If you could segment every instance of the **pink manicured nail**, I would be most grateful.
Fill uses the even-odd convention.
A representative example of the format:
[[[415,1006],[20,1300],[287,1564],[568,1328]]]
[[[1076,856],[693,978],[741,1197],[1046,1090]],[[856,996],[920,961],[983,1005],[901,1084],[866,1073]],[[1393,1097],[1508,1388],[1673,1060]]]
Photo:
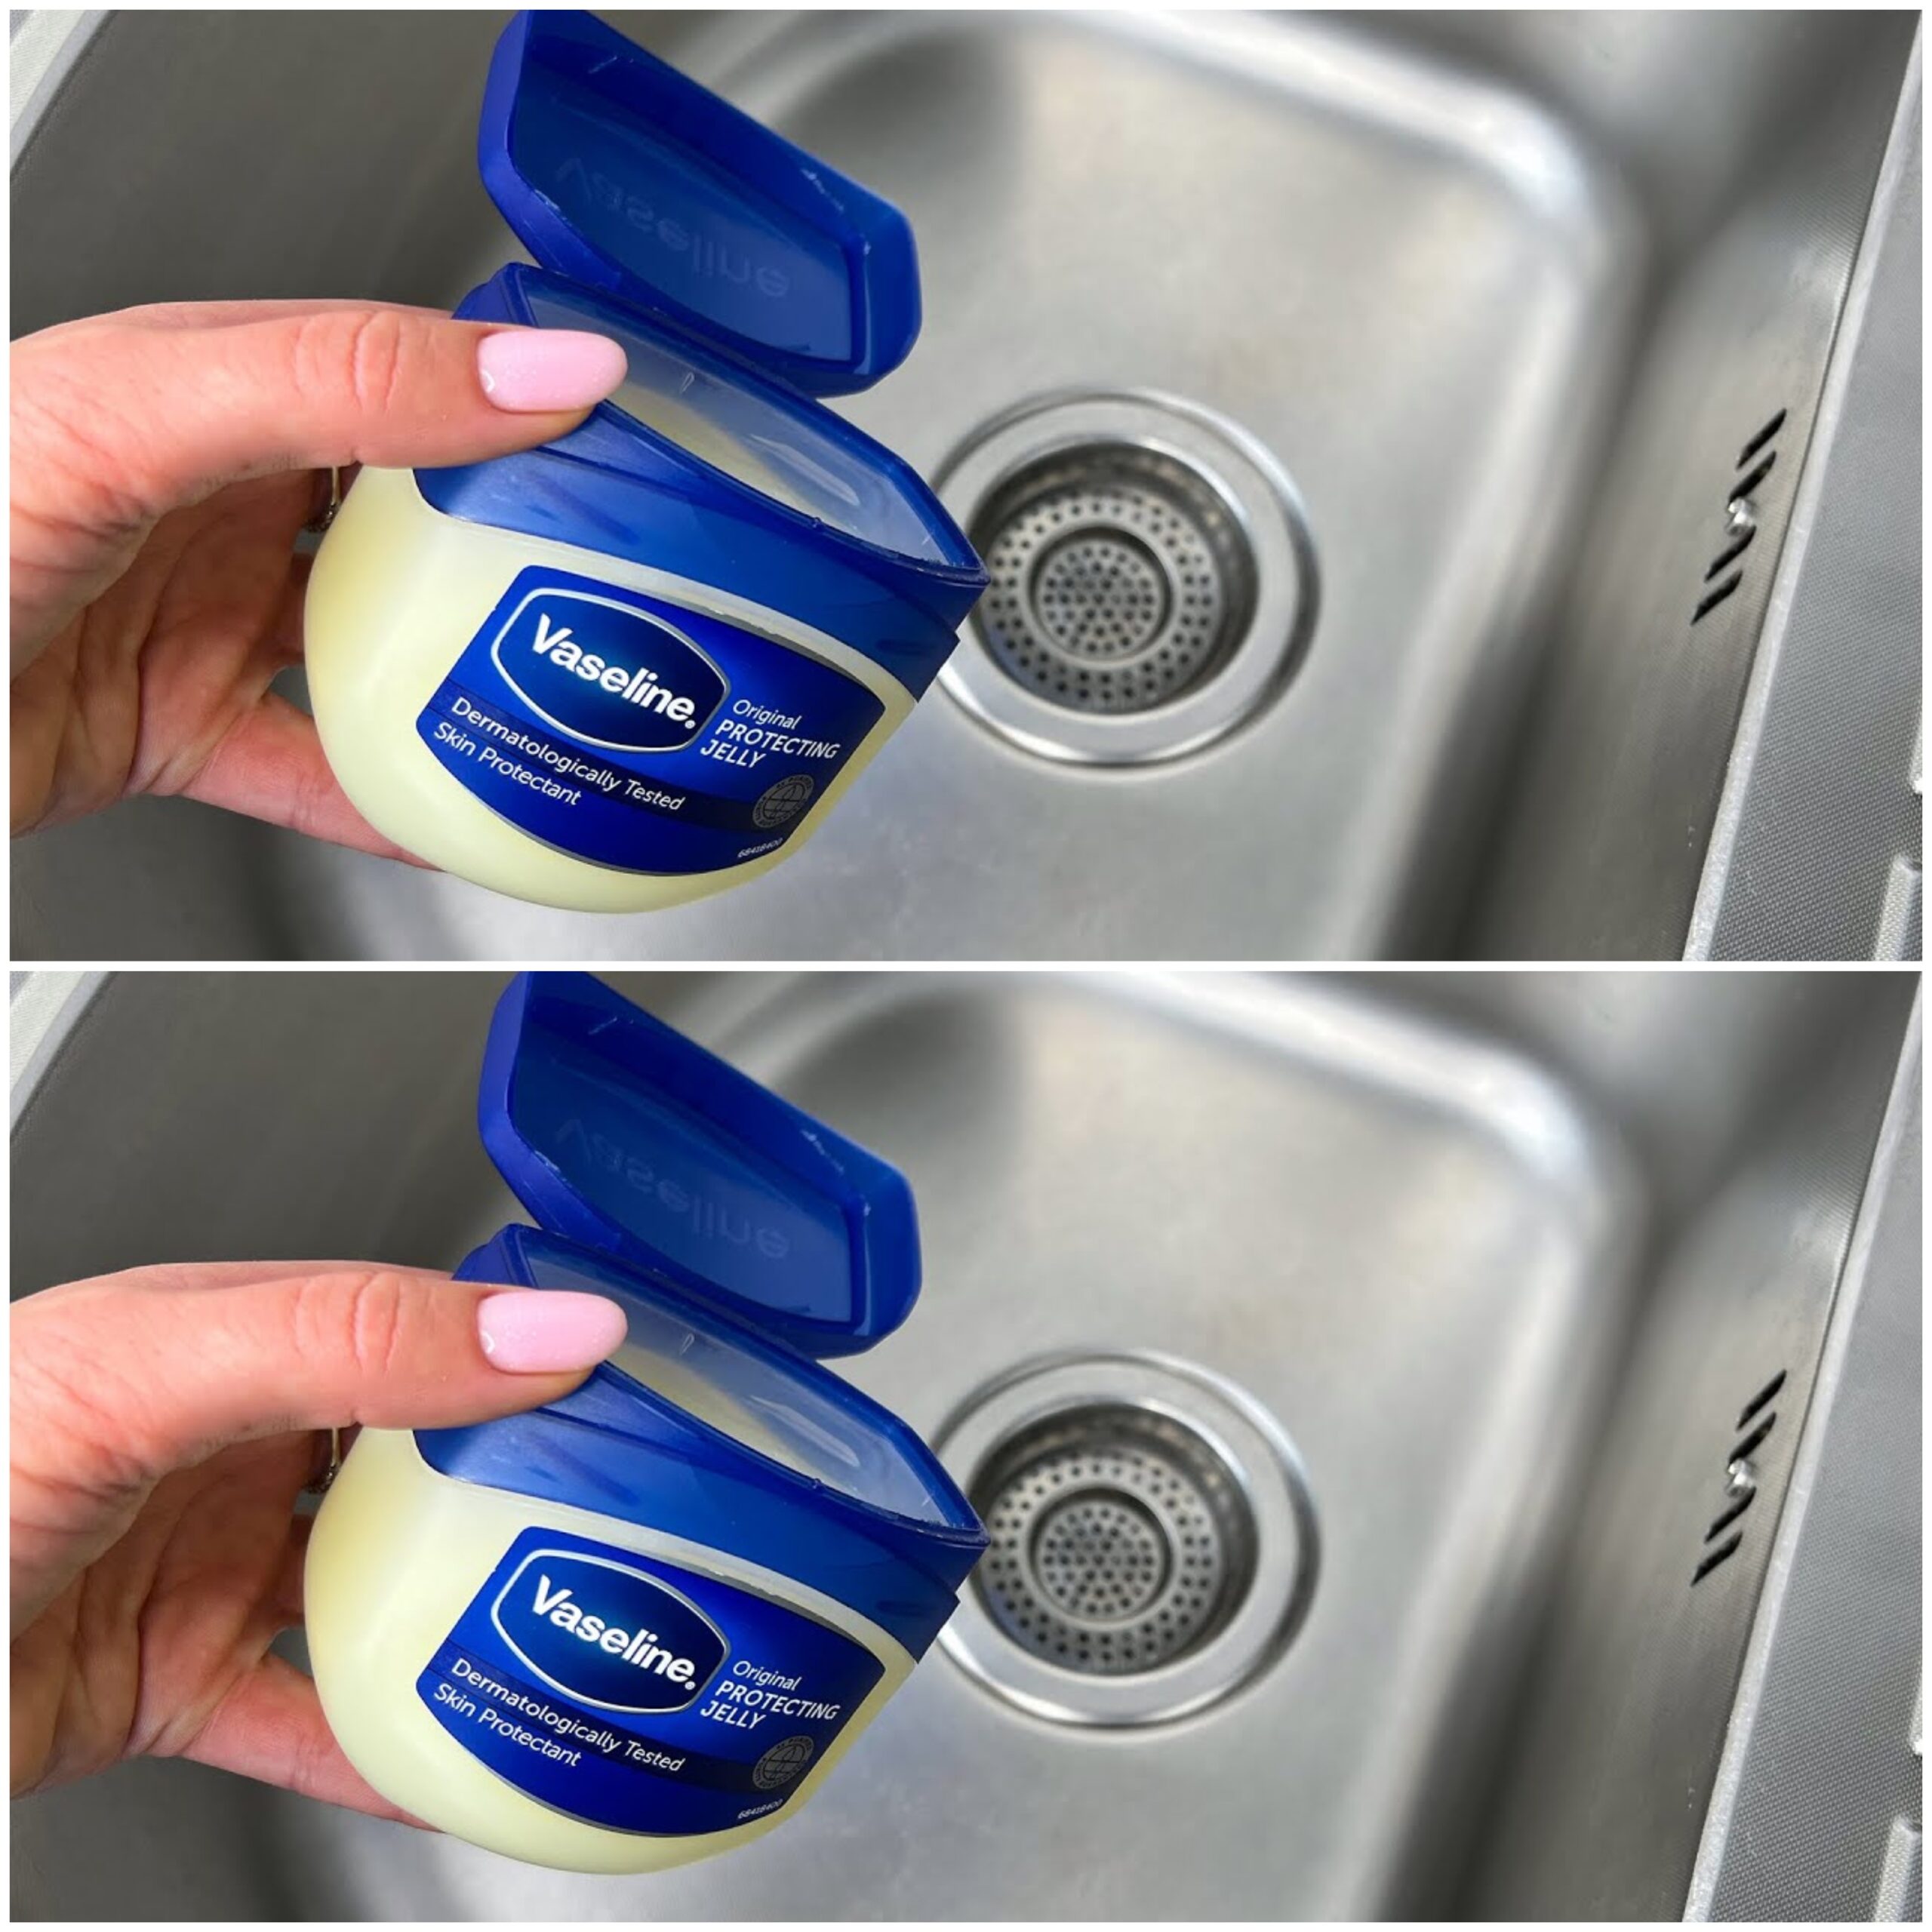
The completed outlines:
[[[625,1312],[617,1303],[596,1294],[563,1291],[512,1291],[487,1297],[478,1305],[477,1318],[480,1343],[492,1367],[510,1373],[557,1372],[592,1367],[606,1357],[623,1340],[628,1327]]]
[[[481,385],[491,403],[506,412],[530,413],[587,408],[611,394],[624,379],[628,369],[626,353],[618,343],[589,332],[531,328],[495,333],[484,337],[478,347],[478,369]]]

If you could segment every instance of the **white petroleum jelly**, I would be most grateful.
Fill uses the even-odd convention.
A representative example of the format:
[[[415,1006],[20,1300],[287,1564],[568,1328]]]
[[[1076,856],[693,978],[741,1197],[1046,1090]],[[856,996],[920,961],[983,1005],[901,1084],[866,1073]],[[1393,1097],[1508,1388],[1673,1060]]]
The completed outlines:
[[[673,1357],[632,1344],[621,1346],[610,1358],[614,1365],[700,1420],[786,1467],[810,1475],[820,1473],[797,1451],[743,1404],[733,1401],[707,1380]]]
[[[824,514],[823,507],[810,502],[791,486],[769,461],[691,405],[653,386],[633,380],[624,383],[611,399],[615,405],[711,466],[798,512],[815,517]]]
[[[581,911],[639,911],[680,903],[761,876],[807,838],[914,706],[913,695],[871,659],[829,636],[712,589],[621,558],[444,515],[424,501],[412,472],[366,469],[358,476],[313,563],[304,621],[309,687],[316,721],[331,766],[353,802],[380,832],[433,866],[518,897]],[[808,805],[789,837],[758,856],[712,870],[687,872],[638,871],[591,862],[533,837],[460,783],[419,734],[418,720],[449,675],[461,641],[480,633],[520,572],[539,570],[635,590],[760,632],[857,681],[877,700],[879,715]],[[575,787],[596,802],[592,787],[549,766],[475,724],[453,726],[497,771]],[[601,763],[596,745],[584,745],[585,763]]]
[[[790,1579],[724,1554],[595,1512],[454,1480],[429,1467],[409,1432],[366,1429],[358,1437],[315,1521],[307,1559],[307,1630],[313,1671],[331,1729],[358,1770],[383,1795],[427,1823],[530,1863],[592,1873],[636,1873],[666,1869],[752,1841],[794,1813],[911,1672],[915,1660],[889,1635],[851,1609]],[[703,1573],[811,1615],[872,1652],[883,1670],[877,1684],[800,1780],[788,1804],[750,1823],[699,1836],[660,1836],[602,1828],[537,1803],[455,1745],[417,1694],[417,1678],[516,1537],[532,1528],[561,1531]],[[571,1737],[531,1721],[531,1749],[573,1749]]]

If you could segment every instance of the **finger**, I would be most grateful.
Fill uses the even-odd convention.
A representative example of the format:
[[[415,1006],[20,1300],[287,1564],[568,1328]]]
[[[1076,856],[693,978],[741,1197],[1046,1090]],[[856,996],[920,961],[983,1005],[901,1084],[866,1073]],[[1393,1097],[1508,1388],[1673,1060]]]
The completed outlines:
[[[320,1266],[308,1272],[226,1283],[214,1289],[129,1285],[110,1277],[30,1296],[11,1309],[14,1497],[17,1521],[24,1502],[42,1536],[77,1529],[130,1491],[140,1491],[172,1469],[197,1464],[226,1443],[288,1432],[364,1423],[390,1428],[454,1426],[514,1413],[561,1396],[620,1343],[626,1329],[623,1309],[603,1297],[563,1291],[505,1290],[411,1270]]]
[[[11,349],[12,539],[16,598],[53,603],[94,568],[122,567],[127,545],[168,510],[198,501],[229,482],[297,468],[438,466],[481,461],[561,436],[623,379],[624,352],[608,338],[583,332],[459,321],[432,312],[370,304],[320,304],[261,312],[251,306],[199,326],[153,326],[110,316],[84,330],[51,331],[26,338]]]
[[[447,319],[448,311],[420,306],[358,298],[288,298],[174,302],[141,305],[53,325],[40,333],[46,336],[73,337],[124,327],[162,330],[207,328],[337,310],[378,310]]]
[[[271,1655],[242,1678],[181,1755],[195,1761],[333,1804],[428,1829],[420,1820],[386,1800],[353,1769],[331,1734],[312,1681],[288,1663]]]
[[[328,764],[312,718],[278,694],[269,692],[236,721],[181,791],[183,795],[340,845],[419,866],[426,864],[377,831],[349,801]]]
[[[353,1270],[361,1265],[351,1260],[192,1261],[151,1264],[45,1291],[51,1297],[61,1297],[107,1288],[125,1293],[205,1292],[241,1284],[306,1278],[320,1272]],[[432,1281],[448,1280],[444,1271],[398,1266],[392,1271],[399,1274],[417,1274]]]
[[[290,1520],[288,1549],[264,1605],[271,1616],[274,1632],[302,1626],[305,1620],[304,1576],[306,1556],[314,1520],[312,1515],[297,1515]]]
[[[149,517],[198,499],[223,484],[281,470],[370,463],[391,467],[475,462],[562,435],[623,379],[624,352],[608,338],[574,331],[508,328],[411,309],[360,304],[317,306],[197,327],[146,328],[106,318],[99,330],[75,336],[28,337],[12,355],[17,437],[24,426],[30,463],[57,458],[78,481],[131,495]]]
[[[291,668],[303,663],[306,595],[315,560],[312,554],[295,553],[289,558],[289,581],[264,632],[263,642],[269,658],[278,667]]]

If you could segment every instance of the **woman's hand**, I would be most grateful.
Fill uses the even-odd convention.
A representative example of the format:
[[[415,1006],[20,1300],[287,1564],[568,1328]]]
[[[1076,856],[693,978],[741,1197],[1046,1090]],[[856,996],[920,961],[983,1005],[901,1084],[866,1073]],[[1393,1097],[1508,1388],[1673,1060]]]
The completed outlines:
[[[256,303],[168,305],[85,320],[28,337],[11,349],[12,828],[16,833],[60,822],[140,792],[184,795],[348,845],[401,857],[349,804],[328,770],[311,719],[268,688],[278,671],[299,660],[306,563],[294,549],[297,535],[328,506],[331,469],[469,463],[564,435],[623,379],[623,351],[596,334],[458,322],[435,312],[366,303]]]
[[[16,1795],[75,1778],[136,1755],[185,1756],[337,1804],[402,1818],[350,1767],[328,1730],[312,1681],[268,1650],[278,1632],[301,1623],[303,1564],[309,1518],[295,1513],[296,1498],[326,1469],[331,1428],[467,1424],[537,1406],[567,1393],[623,1339],[623,1309],[598,1295],[477,1287],[429,1272],[322,1263],[163,1266],[72,1284],[29,1296],[12,1307],[11,1480],[12,1790]]]

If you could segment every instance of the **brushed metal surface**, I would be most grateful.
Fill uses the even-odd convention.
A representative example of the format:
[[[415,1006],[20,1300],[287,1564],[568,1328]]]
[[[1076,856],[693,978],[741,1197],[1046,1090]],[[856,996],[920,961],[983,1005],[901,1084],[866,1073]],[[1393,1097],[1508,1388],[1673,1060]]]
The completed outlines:
[[[1588,1481],[1575,1495],[1571,1544],[1507,1753],[1500,1795],[1471,1872],[1466,1906],[1481,1918],[1672,1918],[1682,1916],[1758,1601],[1894,1077],[1916,975],[1874,979],[1875,1009],[1788,1038],[1783,1093],[1764,1096],[1763,1128],[1717,1172],[1657,1254],[1653,1309],[1640,1328]],[[1892,1484],[1869,1491],[1865,1527],[1880,1567],[1890,1567],[1917,1527]],[[1740,1493],[1733,1470],[1746,1439],[1756,1493],[1746,1512],[1713,1534]],[[1818,1856],[1858,1863],[1860,1848],[1823,1833]]]
[[[1804,480],[1747,696],[1686,949],[1692,958],[1918,958],[1918,918],[1905,893],[1921,866],[1923,803],[1917,787],[1921,660],[1923,241],[1920,60],[1915,52],[1860,256],[1819,414],[1817,454]]]
[[[1675,275],[1660,287],[1576,571],[1567,587],[1466,945],[1484,957],[1672,957],[1682,954],[1792,507],[1812,460],[1810,432],[1911,48],[1914,20],[1862,16],[1865,27],[1891,49],[1886,60],[1836,60],[1821,45],[1807,111],[1792,116]],[[1741,451],[1782,412],[1772,471],[1751,494],[1758,534],[1740,560],[1740,587],[1700,620],[1692,620],[1729,539]],[[1792,920],[1761,958],[1820,957],[1816,916]],[[1821,653],[1828,678],[1855,646],[1838,635],[1834,610]],[[1884,703],[1862,712],[1859,725],[1896,739],[1896,717]],[[1877,510],[1869,496],[1851,491],[1836,510],[1854,520]],[[1844,895],[1835,881],[1819,890],[1841,918]]]
[[[737,101],[899,202],[920,235],[927,326],[911,361],[849,412],[926,470],[1002,412],[1063,389],[1154,389],[1220,414],[1264,446],[1296,481],[1319,560],[1323,602],[1298,672],[1232,736],[1156,768],[1103,771],[1060,763],[995,737],[943,691],[933,692],[811,847],[754,888],[641,918],[565,915],[166,802],[145,803],[26,841],[15,858],[15,946],[24,957],[1078,958],[1429,957],[1461,946],[1537,956],[1678,952],[1758,625],[1743,595],[1687,648],[1681,622],[1706,556],[1713,484],[1770,406],[1790,409],[1786,475],[1798,460],[1912,32],[1909,19],[1863,14],[1062,17],[998,14],[643,16],[625,23]],[[495,15],[125,14],[109,19],[26,146],[14,175],[15,328],[143,299],[348,292],[447,302],[507,252],[470,160],[473,108]],[[1774,558],[1788,495],[1777,497],[1754,554]]]
[[[1801,1380],[1912,997],[1909,977],[1718,974],[1454,977],[838,975],[623,975],[632,995],[906,1168],[921,1202],[928,1284],[915,1319],[851,1371],[928,1435],[983,1385],[1038,1357],[1152,1351],[1234,1381],[1293,1437],[1321,1522],[1321,1577],[1289,1647],[1225,1700],[1180,1721],[1111,1732],[1032,1718],[935,1651],[808,1814],[738,1856],[646,1881],[592,1880],[512,1866],[469,1847],[337,1814],[183,1764],[141,1764],[15,1807],[15,1908],[24,1916],[349,1918],[1338,1917],[1449,1910],[1473,1852],[1521,1832],[1591,1847],[1590,1807],[1607,1786],[1635,1804],[1660,1775],[1655,1752],[1606,1752],[1602,1727],[1554,1723],[1524,1742],[1512,1715],[1566,1690],[1545,1611],[1627,1558],[1626,1581],[1597,1605],[1618,1658],[1677,1611],[1686,1555],[1646,1568],[1655,1526],[1613,1485],[1655,1484],[1654,1434],[1702,1469],[1709,1413],[1683,1386],[1710,1367],[1710,1305],[1741,1364],[1775,1352]],[[512,1211],[469,1120],[491,975],[122,974],[88,1004],[21,1107],[13,1146],[16,1290],[140,1260],[337,1253],[446,1265]],[[1654,1894],[1654,1846],[1624,1842],[1540,1866],[1542,1909]],[[1693,1703],[1663,1773],[1684,1786],[1716,1761],[1728,1698]],[[1741,1647],[1755,1584],[1737,1567],[1709,1614]],[[1585,1669],[1573,1694],[1607,1698],[1615,1683]],[[1767,1460],[1767,1521],[1786,1466]]]
[[[1923,1804],[1918,1703],[1923,1660],[1921,1498],[1923,1420],[1922,1038],[1915,1020],[1883,1129],[1832,1314],[1730,1724],[1684,1916],[1715,1921],[1916,1919]]]

